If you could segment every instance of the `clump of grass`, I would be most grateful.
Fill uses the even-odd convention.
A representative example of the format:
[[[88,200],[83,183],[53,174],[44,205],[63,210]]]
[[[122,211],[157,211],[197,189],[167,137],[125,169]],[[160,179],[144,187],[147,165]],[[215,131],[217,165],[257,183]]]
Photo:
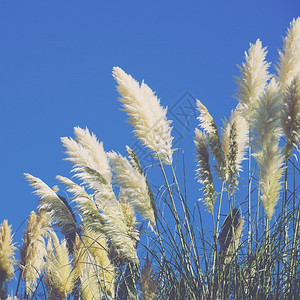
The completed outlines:
[[[37,212],[31,212],[20,251],[18,284],[15,298],[28,299],[251,299],[291,299],[300,293],[299,276],[300,253],[299,248],[300,207],[299,202],[299,186],[295,183],[300,171],[295,159],[299,143],[300,119],[299,69],[300,63],[300,18],[292,21],[284,41],[284,50],[280,51],[276,75],[269,74],[269,64],[266,60],[267,52],[259,39],[250,47],[240,68],[241,74],[237,79],[237,106],[221,129],[202,102],[197,101],[200,125],[195,131],[196,172],[202,191],[199,197],[203,202],[192,202],[180,186],[173,157],[174,151],[171,122],[167,118],[167,112],[153,92],[144,82],[140,84],[122,69],[115,67],[113,71],[123,108],[128,115],[136,136],[157,162],[164,182],[159,186],[151,176],[151,170],[142,168],[137,154],[127,146],[128,158],[113,151],[106,152],[102,143],[88,129],[74,128],[75,138],[62,137],[61,141],[66,149],[67,158],[72,164],[73,179],[56,176],[66,189],[66,198],[59,195],[58,188],[51,188],[35,176],[24,174],[40,199]],[[5,219],[0,229],[0,297],[4,299],[8,296],[4,285],[14,277],[16,261],[10,226]],[[248,159],[248,176],[243,176],[244,161]],[[207,220],[205,207],[213,218],[210,225]],[[245,193],[243,179],[247,181],[248,188]],[[244,224],[248,224],[248,233],[244,234]]]

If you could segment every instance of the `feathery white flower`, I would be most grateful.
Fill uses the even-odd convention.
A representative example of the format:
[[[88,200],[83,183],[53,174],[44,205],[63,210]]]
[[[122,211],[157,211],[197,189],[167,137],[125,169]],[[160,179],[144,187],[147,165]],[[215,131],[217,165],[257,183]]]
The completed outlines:
[[[260,40],[258,39],[254,45],[250,43],[250,47],[247,54],[245,51],[245,62],[239,68],[241,72],[241,76],[237,78],[238,89],[238,93],[237,98],[240,102],[239,107],[243,114],[246,119],[250,121],[255,107],[257,107],[259,98],[264,90],[268,81],[270,77],[268,71],[270,63],[267,63],[265,59],[267,53],[266,48],[263,48]]]
[[[104,227],[105,221],[101,215],[97,206],[92,196],[87,193],[83,187],[78,185],[69,179],[61,176],[57,176],[56,178],[63,183],[68,186],[68,191],[74,195],[72,202],[76,202],[76,207],[77,211],[80,215],[83,227],[84,227],[91,231],[98,232],[104,232]]]
[[[210,213],[213,214],[213,210],[216,197],[211,170],[209,162],[209,154],[208,147],[207,138],[204,133],[203,133],[196,128],[195,131],[195,140],[194,140],[196,148],[197,154],[198,169],[196,171],[199,178],[199,181],[203,186],[202,190],[204,194],[203,200]]]
[[[279,61],[277,69],[278,73],[278,79],[281,85],[281,91],[285,91],[287,87],[291,85],[291,83],[295,76],[298,76],[300,72],[300,17],[296,18],[290,24],[290,26],[284,39],[284,46],[283,51],[279,51]]]
[[[236,140],[237,146],[238,152],[237,150],[236,164],[236,168],[238,171],[242,171],[242,167],[241,164],[242,162],[245,158],[245,151],[247,147],[248,139],[248,125],[246,119],[242,116],[238,110],[234,110],[231,114],[229,122],[226,122],[223,130],[222,131],[222,148],[225,155],[229,155],[229,143],[230,129],[235,122],[236,126],[236,133],[237,137]]]
[[[4,281],[8,281],[11,280],[14,275],[15,253],[16,248],[12,241],[11,226],[8,225],[8,221],[5,219],[1,225],[0,228],[0,282],[3,283]]]
[[[67,248],[66,242],[65,238],[60,244],[58,237],[53,230],[51,233],[51,241],[49,241],[47,248],[46,265],[45,276],[45,280],[49,293],[49,298],[53,298],[57,297],[60,299],[64,299],[71,293],[75,283],[75,274],[72,269],[72,262],[69,256],[69,252]]]
[[[281,184],[280,180],[284,170],[283,164],[284,158],[278,144],[281,133],[280,126],[280,115],[282,107],[280,103],[281,95],[279,92],[279,88],[274,79],[272,79],[265,92],[259,101],[259,105],[254,115],[254,130],[255,134],[254,139],[254,155],[259,167],[259,181],[261,192],[261,199],[267,216],[270,221],[274,213],[276,204],[279,198],[279,193],[281,188]]]
[[[111,172],[107,156],[103,148],[103,144],[98,142],[95,136],[90,134],[88,129],[84,130],[75,128],[76,140],[69,138],[62,138],[62,142],[67,149],[67,153],[69,156],[68,160],[72,161],[75,165],[73,171],[77,172],[76,176],[80,178],[90,188],[94,190],[94,197],[96,206],[105,222],[103,230],[121,254],[130,260],[137,261],[135,246],[135,241],[133,241],[128,233],[128,229],[126,226],[126,219],[123,212],[121,203],[116,199],[111,182]],[[78,199],[80,211],[82,204],[84,209],[86,204],[91,205],[91,202],[85,202],[82,197]],[[91,223],[90,219],[85,220]],[[65,179],[65,183],[70,184]],[[94,210],[95,207],[89,207]],[[87,211],[86,216],[90,213]],[[77,189],[77,192],[82,192]]]
[[[215,123],[213,118],[210,114],[205,106],[204,106],[198,99],[196,103],[201,115],[197,118],[200,122],[200,127],[207,133],[207,137],[211,150],[212,153],[217,163],[216,169],[219,177],[223,180],[225,180],[226,176],[226,167],[225,156],[222,149],[219,134],[218,132],[216,123]]]
[[[62,232],[67,238],[72,235],[74,235],[77,230],[77,226],[74,215],[70,209],[53,190],[49,187],[40,179],[29,174],[25,174],[26,179],[30,182],[30,184],[35,190],[35,194],[41,197],[39,201],[40,203],[38,209],[49,213],[50,216],[56,221],[56,225],[60,227]]]
[[[281,101],[282,94],[280,93],[279,86],[274,79],[272,79],[261,97],[257,108],[255,114],[253,122],[254,130],[256,134],[254,136],[254,144],[253,146],[256,152],[259,152],[261,148],[263,150],[265,144],[271,136],[275,136],[279,138],[282,133],[280,127],[280,116],[282,109],[282,105]]]
[[[81,175],[84,179],[84,175],[88,177],[85,169],[86,167],[94,170],[101,174],[105,180],[109,183],[111,182],[111,173],[107,157],[103,147],[103,143],[98,141],[95,135],[90,133],[88,129],[83,129],[78,127],[74,127],[74,132],[76,136],[76,140],[71,138],[63,137],[61,139],[63,146],[67,149],[66,153],[68,156],[67,160],[71,161],[74,165],[74,172],[84,173]]]
[[[238,174],[242,169],[241,163],[245,158],[245,151],[247,147],[248,141],[248,123],[246,120],[238,110],[234,110],[231,114],[230,120],[225,122],[224,127],[222,131],[222,148],[226,159],[227,179],[231,193],[233,193],[238,183]]]
[[[281,179],[283,174],[284,168],[284,158],[278,145],[278,140],[275,138],[270,138],[266,144],[263,152],[258,162],[259,167],[260,171],[259,177],[259,181],[261,192],[261,199],[267,216],[270,221],[275,211],[275,207],[279,199],[279,193],[281,189]]]
[[[86,260],[81,267],[80,279],[81,287],[81,291],[83,300],[93,300],[102,299],[104,295],[104,291],[102,286],[99,284],[100,282],[97,265],[94,258],[90,256],[87,256],[85,260]]]
[[[102,210],[104,206],[115,204],[117,203],[111,184],[111,178],[112,176],[107,156],[103,147],[103,143],[99,143],[94,135],[89,133],[88,129],[84,130],[77,127],[74,131],[77,137],[77,141],[71,138],[67,138],[65,137],[61,139],[67,150],[66,152],[69,157],[67,159],[74,163],[73,171],[76,172],[76,177],[80,178],[90,188],[95,191],[95,200],[100,210]]]
[[[107,236],[109,237],[113,244],[117,247],[117,251],[121,257],[127,258],[129,260],[133,262],[138,263],[138,259],[136,249],[136,240],[133,239],[130,233],[130,228],[127,227],[127,220],[124,214],[121,204],[117,207],[111,206],[107,206],[102,214],[107,222],[105,226]]]
[[[291,85],[287,88],[283,98],[283,109],[281,118],[284,134],[286,138],[286,143],[284,152],[286,160],[292,154],[293,148],[299,146],[300,128],[300,76],[296,76],[292,82]]]
[[[134,132],[144,145],[150,149],[164,164],[172,164],[172,156],[173,152],[172,147],[171,123],[166,117],[167,109],[162,107],[159,100],[151,89],[143,82],[139,85],[137,81],[128,74],[126,74],[120,67],[113,67],[113,75],[118,84],[117,88],[121,96],[120,100],[123,104],[124,109],[129,116],[131,125],[134,127]]]
[[[98,282],[100,282],[103,291],[104,291],[114,298],[114,287],[115,273],[114,266],[110,260],[108,256],[108,247],[106,241],[106,237],[102,234],[96,233],[92,231],[85,230],[82,239],[82,247],[91,255],[84,255],[86,260],[92,259],[94,263],[94,267],[97,272],[96,273],[98,277]],[[88,264],[88,260],[83,263]]]
[[[137,209],[144,218],[150,220],[155,226],[155,219],[154,212],[152,206],[145,175],[139,173],[137,169],[134,168],[126,158],[114,152],[110,152],[108,156],[114,172],[114,178],[117,183],[122,189],[124,196],[127,196],[129,201],[135,209]]]
[[[48,235],[49,227],[50,216],[42,210],[37,215],[33,210],[30,215],[27,227],[24,233],[23,244],[20,250],[20,254],[21,258],[20,266],[22,270],[22,276],[25,286],[26,293],[30,296],[35,289],[37,284],[37,280],[41,275],[44,268],[45,263],[44,259],[46,255],[46,247],[44,238]]]
[[[130,260],[137,261],[135,242],[130,236],[127,226],[127,221],[124,215],[121,203],[116,199],[114,194],[111,202],[107,201],[104,203],[100,200],[94,202],[93,197],[87,194],[85,190],[70,180],[61,176],[57,176],[58,179],[65,184],[69,186],[69,191],[74,194],[74,200],[77,204],[77,209],[81,216],[83,225],[90,230],[94,232],[101,232],[106,234],[107,236],[116,247],[120,254]]]

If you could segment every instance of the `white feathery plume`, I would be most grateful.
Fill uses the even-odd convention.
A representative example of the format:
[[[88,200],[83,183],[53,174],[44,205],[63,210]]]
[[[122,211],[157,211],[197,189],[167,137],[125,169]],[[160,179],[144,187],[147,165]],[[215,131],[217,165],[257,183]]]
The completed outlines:
[[[278,80],[281,86],[280,87],[282,92],[285,92],[286,88],[291,85],[291,83],[295,76],[298,76],[300,72],[300,17],[292,21],[286,35],[283,40],[284,42],[284,46],[283,51],[279,51],[279,62],[277,68],[278,76]]]
[[[127,220],[122,208],[122,205],[119,203],[118,207],[112,206],[107,206],[102,214],[107,222],[105,226],[107,236],[109,237],[113,244],[117,247],[117,251],[120,255],[135,263],[138,263],[138,259],[136,249],[136,240],[131,237],[130,230],[127,225]]]
[[[69,179],[58,175],[58,179],[69,187],[69,191],[74,194],[74,200],[77,204],[77,211],[81,214],[83,225],[90,230],[94,232],[104,232],[114,245],[115,245],[122,256],[124,256],[130,260],[137,262],[137,259],[135,245],[135,241],[130,237],[126,218],[124,215],[121,203],[116,200],[115,195],[113,200],[111,203],[107,202],[103,203],[99,200],[94,202],[93,197],[87,194],[83,187],[80,187]]]
[[[131,260],[137,261],[135,246],[135,242],[130,238],[126,224],[126,219],[123,212],[121,203],[116,199],[111,182],[111,172],[106,153],[103,148],[103,144],[98,142],[95,136],[90,134],[88,129],[84,130],[76,127],[75,132],[78,140],[74,140],[71,138],[62,138],[62,142],[67,149],[67,153],[69,156],[68,160],[72,161],[75,165],[73,171],[77,172],[76,176],[80,178],[89,188],[93,189],[95,193],[94,195],[96,206],[100,211],[105,222],[104,231],[122,254],[124,256]],[[78,200],[82,202],[82,199]]]
[[[36,195],[40,196],[39,205],[38,209],[43,211],[48,212],[52,219],[56,221],[56,225],[60,227],[62,232],[66,237],[73,234],[77,231],[77,225],[73,214],[63,201],[59,198],[57,194],[40,179],[29,174],[25,174],[26,179],[30,182],[30,184],[35,190]]]
[[[264,149],[264,146],[270,137],[275,136],[279,139],[282,133],[280,123],[280,116],[282,109],[282,105],[281,101],[282,95],[280,92],[279,87],[274,78],[270,82],[265,91],[261,97],[257,108],[255,113],[255,117],[253,121],[253,125],[256,133],[253,139],[254,143],[253,146],[256,153]]]
[[[224,127],[222,130],[222,148],[225,156],[227,168],[227,178],[232,192],[234,191],[238,182],[238,173],[243,170],[241,164],[245,157],[245,153],[248,143],[248,135],[249,131],[248,124],[247,120],[243,117],[240,111],[236,109],[231,114],[230,120],[224,122]]]
[[[83,227],[91,231],[96,232],[104,232],[104,227],[105,221],[101,215],[97,206],[92,196],[87,193],[83,187],[78,185],[69,179],[61,176],[57,176],[56,178],[63,183],[68,186],[68,191],[74,195],[72,202],[76,202],[76,209],[80,216],[82,223]]]
[[[103,147],[103,143],[99,143],[94,135],[89,133],[88,129],[84,130],[77,127],[74,130],[77,137],[77,141],[71,138],[64,137],[61,139],[64,145],[67,150],[66,153],[69,157],[66,159],[71,161],[74,164],[73,171],[76,172],[76,177],[80,178],[87,186],[95,191],[95,200],[100,210],[102,210],[104,206],[118,203],[117,202],[111,184],[111,178],[112,176],[107,156]]]
[[[287,88],[283,98],[283,109],[281,119],[284,134],[286,138],[285,150],[284,150],[286,161],[292,153],[294,146],[296,149],[299,144],[300,130],[300,76],[296,76],[289,86]]]
[[[129,116],[130,120],[129,121],[134,128],[134,132],[144,145],[152,151],[164,164],[172,164],[172,156],[173,152],[172,147],[171,123],[166,117],[167,109],[162,107],[159,100],[151,89],[143,82],[140,84],[131,76],[118,67],[113,67],[113,75],[118,84],[117,88],[121,96],[120,100],[123,104],[124,109]]]
[[[142,216],[146,219],[149,219],[155,226],[155,219],[154,212],[152,206],[145,175],[140,173],[137,169],[134,168],[126,158],[114,152],[110,152],[108,156],[114,172],[114,178],[116,182],[122,190],[124,196],[127,196],[130,203],[133,207],[139,211]]]
[[[217,128],[217,126],[213,118],[210,114],[205,106],[204,106],[198,99],[196,103],[201,115],[197,118],[200,122],[200,126],[207,134],[207,139],[209,143],[211,150],[212,154],[217,162],[216,170],[220,179],[225,181],[226,177],[226,167],[225,156],[222,149],[219,134]]]
[[[22,270],[22,276],[25,286],[26,293],[30,296],[35,289],[37,284],[37,280],[41,275],[44,268],[45,263],[44,259],[46,255],[46,250],[45,237],[47,237],[49,230],[49,226],[50,216],[42,210],[37,215],[33,210],[30,215],[27,227],[24,233],[23,244],[20,250],[21,261],[20,262],[20,266]]]
[[[236,126],[236,136],[237,136],[236,140],[238,151],[237,150],[236,164],[236,168],[238,171],[242,171],[242,167],[241,164],[242,162],[245,158],[245,152],[247,147],[248,139],[248,133],[249,133],[247,121],[246,120],[241,114],[238,110],[233,110],[231,114],[229,122],[226,122],[222,131],[222,148],[225,155],[229,155],[229,145],[230,129],[235,122]]]
[[[89,153],[92,159],[91,161],[92,165],[88,166],[102,174],[102,175],[109,183],[111,180],[111,173],[106,153],[105,152],[103,147],[103,143],[98,141],[97,137],[92,133],[90,133],[88,129],[83,129],[79,127],[75,127],[74,132],[76,137],[76,141],[86,149]]]
[[[108,247],[106,241],[106,237],[102,234],[87,230],[84,230],[84,233],[82,237],[81,246],[86,251],[85,259],[93,259],[94,263],[94,267],[97,271],[98,279],[98,283],[100,282],[102,289],[108,293],[114,299],[114,291],[115,271],[114,266],[110,260],[108,256]],[[84,264],[89,264],[86,260]]]
[[[3,283],[3,282],[11,280],[14,276],[14,266],[16,262],[15,257],[15,252],[16,248],[15,245],[12,240],[13,236],[11,232],[11,227],[6,219],[4,219],[2,224],[0,226],[0,282]]]
[[[259,167],[259,181],[261,193],[261,199],[268,219],[271,220],[274,213],[276,204],[279,198],[279,193],[281,188],[281,184],[280,180],[284,170],[283,161],[284,163],[284,158],[278,144],[281,133],[280,126],[280,115],[282,107],[280,103],[281,96],[278,85],[273,78],[262,96],[254,116],[254,122],[253,126],[255,135],[254,136],[254,155]]]
[[[266,48],[263,48],[260,40],[258,39],[254,45],[250,43],[250,47],[247,54],[245,51],[245,61],[242,66],[238,66],[241,72],[241,76],[236,78],[238,86],[238,91],[237,98],[240,102],[238,107],[242,112],[245,118],[249,121],[251,120],[254,110],[257,107],[259,98],[264,90],[270,77],[268,70],[270,63],[267,63],[265,59],[267,53]]]
[[[105,296],[104,293],[102,286],[99,284],[100,280],[98,272],[97,264],[95,260],[92,256],[88,255],[90,256],[86,256],[85,261],[82,265],[81,268],[80,277],[81,289],[82,299],[84,300],[101,299]]]
[[[48,288],[49,294],[49,298],[57,297],[60,299],[65,299],[72,291],[76,280],[75,276],[75,272],[73,272],[72,261],[69,256],[69,252],[67,247],[67,243],[65,239],[60,243],[58,238],[55,232],[51,230],[51,239],[48,244],[47,249],[46,264],[45,277],[45,281]]]
[[[196,171],[199,178],[199,181],[203,186],[202,190],[204,194],[203,200],[207,208],[212,215],[213,213],[214,205],[216,197],[215,188],[214,189],[213,178],[209,162],[209,157],[208,144],[206,135],[196,128],[195,131],[195,140],[194,140],[196,148],[197,154],[198,169]]]
[[[81,177],[87,176],[86,167],[94,170],[101,174],[105,180],[109,183],[111,182],[111,173],[107,157],[103,147],[103,143],[98,141],[95,135],[90,133],[88,129],[82,129],[78,127],[74,127],[74,132],[76,136],[76,140],[71,138],[63,137],[61,139],[63,146],[67,149],[66,153],[68,156],[67,160],[71,161],[74,165],[74,172],[83,173]]]

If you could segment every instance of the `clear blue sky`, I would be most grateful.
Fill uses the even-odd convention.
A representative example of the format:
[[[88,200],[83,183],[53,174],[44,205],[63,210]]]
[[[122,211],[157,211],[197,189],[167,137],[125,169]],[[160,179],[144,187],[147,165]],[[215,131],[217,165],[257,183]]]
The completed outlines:
[[[129,124],[125,123],[126,115],[121,111],[114,80],[111,75],[112,67],[119,66],[139,81],[144,80],[157,94],[164,106],[171,107],[187,91],[204,103],[220,126],[222,117],[228,116],[237,103],[234,97],[236,87],[233,77],[239,74],[236,65],[242,63],[245,51],[258,37],[269,50],[267,60],[277,62],[277,49],[282,48],[282,39],[291,20],[300,14],[299,0],[265,1],[260,0],[244,1],[90,1],[15,1],[1,0],[0,5],[0,124],[2,134],[0,152],[1,167],[0,180],[1,193],[0,222],[6,217],[15,230],[38,204],[22,173],[27,172],[42,179],[51,186],[56,184],[56,174],[68,176],[71,164],[63,160],[64,156],[60,136],[73,136],[73,126],[89,127],[104,143],[105,149],[123,152],[126,144],[131,145],[135,143]],[[183,140],[186,154],[190,201],[196,201],[199,196],[198,185],[194,177],[194,155],[193,134],[189,131]],[[181,130],[179,122],[174,120],[175,129]],[[198,122],[191,120],[191,129]]]

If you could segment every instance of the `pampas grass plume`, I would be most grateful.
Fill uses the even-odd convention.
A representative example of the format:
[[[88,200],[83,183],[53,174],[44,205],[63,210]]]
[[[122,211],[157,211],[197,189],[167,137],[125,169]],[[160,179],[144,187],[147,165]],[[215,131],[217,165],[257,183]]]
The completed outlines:
[[[116,182],[122,190],[123,195],[127,197],[130,204],[146,219],[150,220],[153,225],[155,225],[155,220],[154,211],[152,206],[145,175],[140,173],[137,169],[133,167],[131,163],[124,157],[114,152],[110,152],[108,155],[111,164],[113,168],[114,178]]]
[[[134,128],[134,133],[147,148],[154,152],[154,155],[158,157],[164,164],[172,164],[172,153],[173,155],[171,129],[172,131],[171,122],[166,117],[167,109],[162,107],[159,100],[151,89],[143,82],[140,84],[131,76],[118,67],[113,67],[113,75],[118,84],[117,88],[121,96],[119,100],[123,103],[123,107],[130,119],[129,121]]]
[[[294,146],[296,149],[299,144],[300,126],[300,73],[299,76],[296,76],[289,87],[287,89],[285,94],[283,98],[283,103],[282,120],[282,125],[284,133],[286,139],[285,152],[284,150],[286,161],[292,153]]]
[[[66,241],[65,239],[60,242],[55,232],[53,230],[51,233],[51,239],[48,244],[47,249],[46,264],[45,275],[45,279],[49,294],[49,298],[53,297],[57,297],[62,300],[64,299],[71,293],[75,283],[75,274],[72,270],[72,265],[68,250]]]
[[[205,106],[204,106],[198,99],[196,103],[201,116],[197,117],[200,122],[200,126],[204,131],[207,135],[207,139],[212,153],[217,163],[216,169],[219,177],[222,181],[226,179],[226,165],[224,153],[222,149],[221,144],[220,137],[218,131],[217,126],[213,118],[210,114]]]
[[[9,281],[14,275],[14,269],[15,259],[14,257],[16,248],[13,243],[12,239],[11,226],[8,225],[8,221],[5,219],[1,225],[0,230],[0,283],[4,282],[5,281]]]
[[[263,48],[260,40],[258,39],[255,44],[250,44],[249,52],[245,52],[245,62],[239,68],[241,72],[241,76],[237,78],[238,89],[237,98],[240,103],[239,108],[246,119],[250,121],[254,112],[254,109],[257,107],[259,98],[263,92],[265,88],[270,77],[268,70],[270,64],[266,62],[265,58],[267,53],[266,48]]]
[[[209,160],[208,144],[206,135],[196,128],[195,133],[195,140],[194,140],[196,148],[197,154],[197,158],[198,168],[196,171],[199,178],[199,181],[203,186],[204,199],[203,200],[207,208],[212,215],[213,213],[214,205],[216,197],[210,165]]]
[[[300,17],[292,21],[286,35],[283,40],[284,44],[283,51],[279,51],[279,55],[280,59],[277,68],[278,76],[278,80],[280,84],[281,90],[283,92],[285,92],[287,87],[290,86],[294,77],[299,75],[300,71]]]
[[[43,271],[45,263],[44,259],[46,255],[46,251],[45,238],[47,236],[49,229],[50,216],[42,210],[37,215],[33,210],[30,214],[26,230],[24,232],[23,244],[20,250],[20,258],[21,256],[20,266],[22,270],[22,277],[24,281],[25,285],[26,293],[30,296],[35,289],[37,283],[37,279],[39,278]]]

